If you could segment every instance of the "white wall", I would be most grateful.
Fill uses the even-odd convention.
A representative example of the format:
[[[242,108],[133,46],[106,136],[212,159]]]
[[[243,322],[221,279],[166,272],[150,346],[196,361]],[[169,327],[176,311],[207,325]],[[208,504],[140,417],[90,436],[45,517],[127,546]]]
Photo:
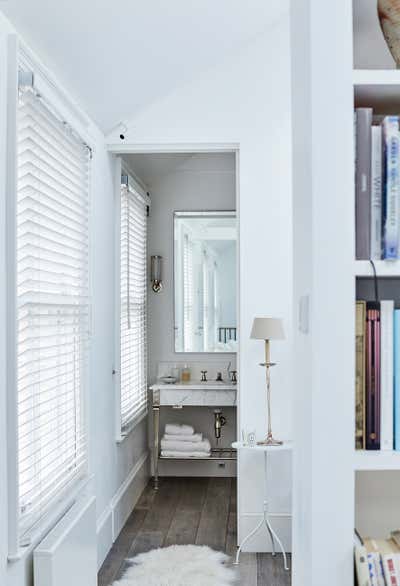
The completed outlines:
[[[117,528],[132,505],[137,492],[147,479],[147,450],[146,423],[142,422],[123,444],[117,445],[115,441],[113,385],[111,372],[113,367],[114,305],[113,276],[114,267],[113,246],[114,233],[113,216],[113,172],[112,157],[106,152],[103,135],[89,120],[87,128],[77,119],[75,127],[89,136],[94,152],[91,168],[92,196],[91,219],[93,314],[93,337],[90,350],[90,393],[89,404],[90,418],[89,443],[91,472],[94,476],[94,492],[97,498],[97,514],[99,534],[99,554],[102,559],[112,542],[111,527],[111,508],[115,508],[115,520]],[[6,586],[27,586],[31,584],[31,556],[28,552],[22,561],[7,564],[7,451],[5,414],[6,398],[5,366],[7,361],[5,332],[6,296],[5,284],[7,277],[5,263],[5,206],[6,198],[5,185],[5,153],[7,146],[5,142],[5,114],[7,89],[4,83],[6,68],[6,34],[15,32],[0,13],[0,76],[3,81],[0,87],[0,232],[2,239],[0,250],[0,468],[0,584]],[[58,96],[49,88],[48,96],[61,110],[65,109]],[[73,583],[75,568],[71,568],[71,579]],[[139,474],[134,478],[135,470]]]
[[[291,344],[292,318],[291,174],[289,22],[288,15],[258,38],[240,54],[151,106],[129,122],[124,143],[127,150],[133,146],[137,148],[160,144],[168,145],[226,143],[240,145],[239,208],[240,238],[240,355],[238,368],[240,377],[240,428],[256,430],[259,438],[265,436],[266,428],[264,372],[258,365],[263,355],[263,344],[248,338],[254,315],[280,316],[284,318],[288,340],[272,346],[273,359],[279,363],[273,374],[273,423],[277,435],[286,438],[292,435],[291,414],[292,375]],[[261,516],[263,473],[258,461],[250,457],[241,459],[239,475],[239,529],[241,537]],[[276,527],[283,531],[286,543],[290,542],[290,497],[291,489],[290,458],[279,458],[273,464],[271,479],[273,495],[271,506]],[[248,546],[260,551],[266,547],[267,539],[262,534]],[[107,137],[111,148],[122,148],[117,132]]]
[[[151,210],[148,225],[148,256],[159,254],[163,256],[163,291],[157,294],[148,289],[149,378],[152,382],[156,379],[158,362],[223,361],[229,362],[235,359],[235,355],[216,353],[212,354],[196,353],[189,354],[175,353],[174,347],[174,237],[173,212],[179,210],[192,211],[211,210],[217,211],[234,210],[236,204],[234,155],[195,155],[188,165],[182,166],[151,183]]]

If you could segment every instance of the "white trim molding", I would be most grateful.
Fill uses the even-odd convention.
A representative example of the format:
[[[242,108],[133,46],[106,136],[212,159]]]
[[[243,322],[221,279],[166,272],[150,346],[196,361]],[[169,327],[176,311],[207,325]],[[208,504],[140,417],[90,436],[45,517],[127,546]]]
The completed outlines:
[[[135,506],[149,479],[149,453],[146,451],[139,459],[128,475],[97,520],[97,540],[98,568],[100,568],[113,544],[122,529]]]

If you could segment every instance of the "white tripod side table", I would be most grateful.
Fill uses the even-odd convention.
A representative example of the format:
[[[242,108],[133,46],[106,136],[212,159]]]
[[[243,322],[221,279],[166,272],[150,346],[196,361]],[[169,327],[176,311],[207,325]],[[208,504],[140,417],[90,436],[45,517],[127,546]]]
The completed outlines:
[[[235,564],[239,564],[239,557],[244,544],[265,525],[271,539],[272,547],[272,555],[276,556],[275,541],[277,542],[283,554],[284,566],[284,570],[289,570],[286,553],[280,539],[272,527],[269,519],[268,502],[267,476],[268,472],[268,454],[274,452],[291,451],[293,446],[292,442],[286,442],[281,445],[272,446],[266,445],[256,445],[252,446],[246,445],[241,442],[234,442],[231,446],[237,450],[244,450],[264,453],[264,489],[263,512],[263,517],[256,527],[243,539],[239,545],[236,556]]]

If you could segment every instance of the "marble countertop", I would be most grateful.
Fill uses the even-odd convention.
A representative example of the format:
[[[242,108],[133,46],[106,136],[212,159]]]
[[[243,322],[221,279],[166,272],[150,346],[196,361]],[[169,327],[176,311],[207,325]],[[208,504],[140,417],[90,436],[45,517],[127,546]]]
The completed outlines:
[[[161,381],[159,381],[150,386],[150,390],[181,390],[192,391],[198,390],[205,391],[209,390],[216,391],[214,390],[228,391],[237,390],[237,385],[229,382],[225,382],[209,381],[205,382],[195,381],[187,383],[183,382],[172,383],[164,383]]]

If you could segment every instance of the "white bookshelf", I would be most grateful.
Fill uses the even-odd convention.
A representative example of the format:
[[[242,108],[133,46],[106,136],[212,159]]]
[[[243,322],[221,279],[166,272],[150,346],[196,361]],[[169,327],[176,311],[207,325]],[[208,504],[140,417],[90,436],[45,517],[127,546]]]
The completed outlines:
[[[369,471],[400,470],[400,451],[377,451],[357,450],[354,454],[354,471]]]
[[[394,261],[375,260],[374,263],[377,277],[381,277],[394,278],[400,277],[400,260]],[[354,277],[373,277],[374,275],[373,268],[371,264],[368,260],[359,260],[354,262]]]

